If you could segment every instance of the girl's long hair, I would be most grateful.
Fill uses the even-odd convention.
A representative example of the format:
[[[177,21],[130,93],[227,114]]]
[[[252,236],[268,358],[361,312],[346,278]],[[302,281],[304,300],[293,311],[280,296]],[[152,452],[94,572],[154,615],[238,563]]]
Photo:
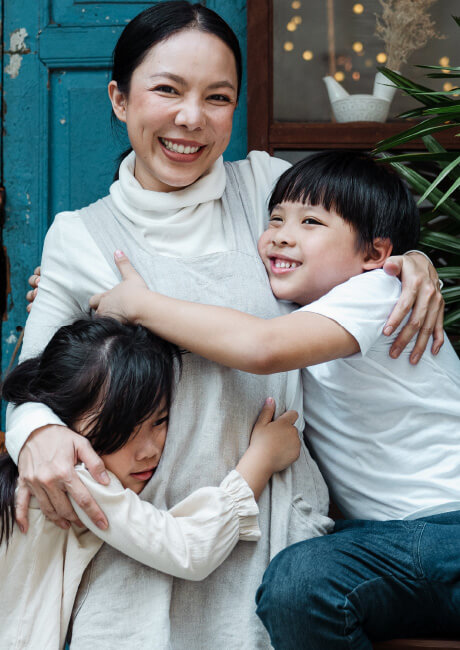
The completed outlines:
[[[170,409],[176,374],[181,369],[181,354],[176,346],[161,339],[143,327],[122,323],[110,318],[80,319],[58,330],[40,355],[18,365],[6,378],[2,387],[2,397],[16,406],[31,402],[40,402],[47,406],[71,429],[80,418],[85,418],[89,424],[86,436],[98,454],[110,454],[122,447],[141,424],[160,408]],[[14,496],[18,474],[16,466],[7,453],[0,456],[0,541],[9,539],[14,522]]]

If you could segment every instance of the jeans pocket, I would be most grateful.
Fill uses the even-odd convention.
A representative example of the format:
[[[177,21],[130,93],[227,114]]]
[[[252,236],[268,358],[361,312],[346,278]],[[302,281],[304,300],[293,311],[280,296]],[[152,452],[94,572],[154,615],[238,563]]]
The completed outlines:
[[[327,534],[333,530],[334,526],[334,521],[328,517],[320,513],[308,503],[304,499],[301,495],[296,495],[292,501],[290,507],[288,534],[288,545],[293,544],[297,542]]]

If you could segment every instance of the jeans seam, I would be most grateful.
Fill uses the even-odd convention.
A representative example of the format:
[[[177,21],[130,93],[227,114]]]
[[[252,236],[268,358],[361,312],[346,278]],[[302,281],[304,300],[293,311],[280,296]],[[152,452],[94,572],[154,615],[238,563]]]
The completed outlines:
[[[420,548],[421,550],[421,542],[423,533],[426,527],[426,522],[420,522],[417,528],[417,532],[415,536],[413,549],[414,563],[418,574],[420,578],[426,579],[422,564],[421,555]]]

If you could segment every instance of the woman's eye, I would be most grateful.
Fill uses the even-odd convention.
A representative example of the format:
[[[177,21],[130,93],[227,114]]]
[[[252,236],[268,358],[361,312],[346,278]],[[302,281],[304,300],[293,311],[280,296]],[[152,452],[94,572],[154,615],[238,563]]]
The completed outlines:
[[[168,94],[177,94],[177,92],[173,87],[166,85],[162,85],[154,88],[154,90],[160,92]]]
[[[224,102],[228,103],[229,101],[230,103],[230,97],[227,96],[222,94],[220,94],[210,95],[209,99],[213,101]]]

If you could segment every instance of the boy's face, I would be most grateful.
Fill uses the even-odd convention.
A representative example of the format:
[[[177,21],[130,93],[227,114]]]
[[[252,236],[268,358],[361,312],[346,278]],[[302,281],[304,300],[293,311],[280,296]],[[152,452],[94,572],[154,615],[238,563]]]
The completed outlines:
[[[364,251],[356,251],[356,233],[335,211],[327,211],[322,207],[296,202],[282,202],[272,210],[268,227],[259,240],[258,247],[259,253],[268,273],[273,294],[279,299],[291,301],[301,305],[308,304],[324,295],[334,287],[350,278],[363,272],[363,264],[366,256]]]

